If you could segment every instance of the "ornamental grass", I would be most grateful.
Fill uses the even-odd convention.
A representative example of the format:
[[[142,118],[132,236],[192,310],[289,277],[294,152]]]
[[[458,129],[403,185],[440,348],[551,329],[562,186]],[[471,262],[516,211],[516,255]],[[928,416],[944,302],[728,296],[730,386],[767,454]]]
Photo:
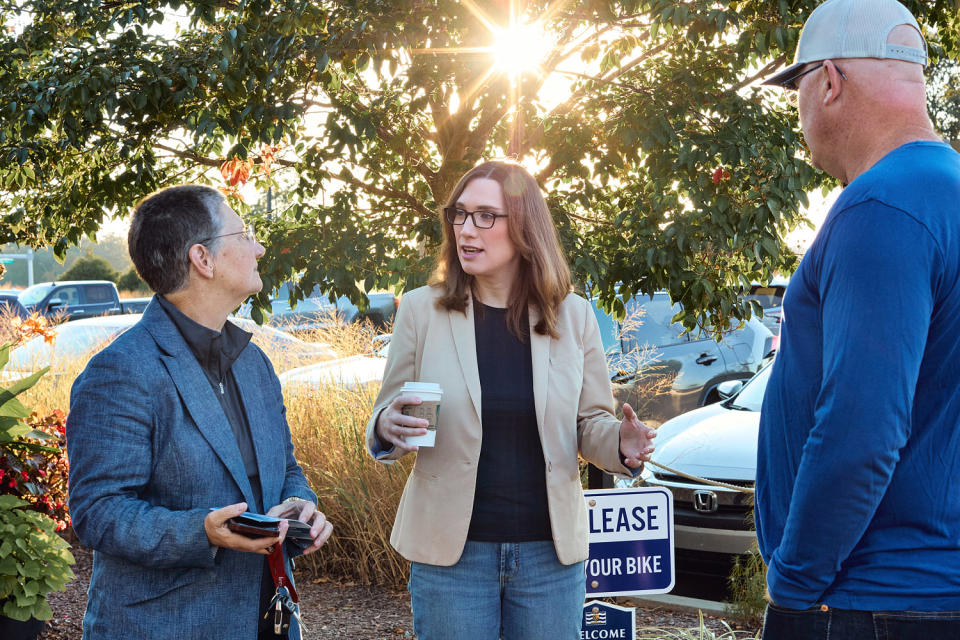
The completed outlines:
[[[410,455],[390,467],[376,462],[365,451],[365,431],[379,387],[379,382],[362,385],[329,384],[321,386],[291,386],[285,389],[285,403],[297,459],[318,496],[318,507],[334,524],[334,535],[321,551],[298,560],[298,569],[307,570],[318,577],[404,589],[408,578],[408,563],[390,547],[389,539],[397,506],[414,458]],[[303,339],[329,344],[340,356],[370,354],[375,344],[375,335],[391,332],[389,328],[379,333],[369,322],[345,325],[333,323],[327,329],[297,334]]]

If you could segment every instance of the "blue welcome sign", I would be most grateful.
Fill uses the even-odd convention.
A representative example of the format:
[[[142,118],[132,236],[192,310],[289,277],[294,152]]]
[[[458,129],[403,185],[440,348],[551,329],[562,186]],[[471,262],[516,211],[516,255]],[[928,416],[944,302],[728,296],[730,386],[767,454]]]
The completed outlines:
[[[584,492],[588,511],[589,557],[585,564],[587,597],[666,593],[673,589],[675,568],[672,494],[668,490],[658,487],[592,490]]]
[[[635,636],[636,620],[635,608],[622,607],[597,600],[593,600],[584,604],[581,631],[581,640],[633,640]]]

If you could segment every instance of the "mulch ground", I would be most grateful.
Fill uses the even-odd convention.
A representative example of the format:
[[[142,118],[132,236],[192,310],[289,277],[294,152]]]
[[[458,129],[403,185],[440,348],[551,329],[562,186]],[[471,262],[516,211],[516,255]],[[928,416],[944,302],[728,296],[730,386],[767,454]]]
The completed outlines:
[[[298,575],[297,582],[307,628],[302,640],[322,640],[348,638],[357,640],[413,638],[409,596],[406,592],[398,593],[387,588],[312,578],[306,575]],[[48,623],[41,640],[82,640],[82,620],[92,565],[92,552],[73,541],[73,552],[77,562],[73,568],[76,578],[68,584],[65,591],[50,594],[48,599],[54,612],[54,619]],[[673,611],[660,608],[637,608],[637,627],[677,630],[699,628],[698,614]],[[722,620],[709,616],[703,616],[706,627],[719,634],[727,629]],[[757,629],[729,622],[730,626],[753,636]]]

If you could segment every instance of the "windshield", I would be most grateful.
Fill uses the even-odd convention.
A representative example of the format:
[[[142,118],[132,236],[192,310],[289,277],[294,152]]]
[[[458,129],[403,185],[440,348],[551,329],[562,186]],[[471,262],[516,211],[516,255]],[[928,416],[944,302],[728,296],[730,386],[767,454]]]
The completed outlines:
[[[41,301],[55,286],[51,283],[46,283],[44,284],[38,284],[26,289],[19,294],[19,300],[22,305],[28,305],[35,304]]]
[[[730,408],[760,412],[765,391],[772,369],[772,363],[770,363],[749,380],[743,388],[731,401]]]
[[[755,300],[765,309],[781,306],[783,297],[785,293],[785,287],[781,286],[768,286],[766,287],[755,285],[751,288],[750,293],[742,296],[744,300]]]

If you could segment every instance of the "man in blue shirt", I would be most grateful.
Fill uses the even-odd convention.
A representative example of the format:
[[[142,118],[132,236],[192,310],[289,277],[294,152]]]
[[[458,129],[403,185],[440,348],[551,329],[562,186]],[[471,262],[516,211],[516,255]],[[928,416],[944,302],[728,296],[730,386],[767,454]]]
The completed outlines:
[[[814,164],[846,185],[791,281],[785,297],[780,349],[763,405],[758,446],[756,520],[760,549],[768,565],[769,604],[764,626],[764,639],[960,638],[960,156],[935,135],[926,111],[923,69],[927,61],[925,41],[913,16],[895,0],[829,0],[812,12],[801,34],[795,64],[767,82],[797,92],[800,120]]]

